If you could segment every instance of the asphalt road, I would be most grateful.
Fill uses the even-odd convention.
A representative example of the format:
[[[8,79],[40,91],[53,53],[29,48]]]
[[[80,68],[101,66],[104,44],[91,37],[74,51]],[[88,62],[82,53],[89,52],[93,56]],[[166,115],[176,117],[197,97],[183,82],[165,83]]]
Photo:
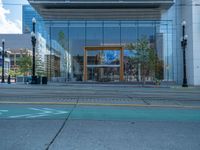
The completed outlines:
[[[170,108],[160,108],[154,107],[150,108],[140,107],[134,108],[136,107],[91,106],[55,105],[35,105],[1,104],[0,109],[0,145],[2,150],[47,150],[45,149],[54,150],[119,150],[123,149],[130,150],[136,149],[139,150],[158,150],[162,149],[167,150],[196,150],[200,148],[200,109]]]
[[[0,119],[15,120],[20,119],[18,120],[24,119],[31,120],[36,119],[57,120],[61,120],[66,119],[69,115],[69,119],[74,120],[92,120],[113,121],[175,121],[200,122],[200,109],[192,108],[173,108],[163,107],[165,108],[157,107],[136,107],[114,106],[90,106],[68,105],[30,105],[8,104],[0,104]]]
[[[44,86],[22,85],[0,85],[0,150],[92,150],[170,150],[196,150],[200,149],[200,93],[198,88],[153,88],[148,87],[144,88],[140,87],[122,85],[118,86],[114,85],[57,85]]]
[[[13,85],[15,84],[8,85],[4,85],[0,85],[0,103],[9,103],[24,102],[28,103],[35,102],[43,103],[41,102],[54,103],[76,103],[78,100],[79,104],[81,103],[93,103],[98,104],[96,103],[107,104],[126,104],[131,105],[129,104],[152,105],[166,105],[189,106],[200,106],[200,88],[182,88],[178,87],[170,88],[160,88],[156,86],[150,87],[144,87],[146,88],[136,86],[126,85],[97,85],[73,84],[51,85]]]

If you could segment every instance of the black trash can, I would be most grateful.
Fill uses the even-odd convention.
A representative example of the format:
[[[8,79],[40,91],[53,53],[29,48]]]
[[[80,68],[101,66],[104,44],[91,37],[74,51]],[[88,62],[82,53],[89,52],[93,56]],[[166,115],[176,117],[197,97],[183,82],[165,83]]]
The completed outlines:
[[[47,77],[42,77],[42,84],[47,84],[48,80],[47,81]]]
[[[37,76],[33,76],[29,79],[27,76],[26,81],[28,83],[30,79],[31,84],[37,84]]]
[[[39,76],[37,76],[37,84],[40,84],[41,82],[41,77]]]

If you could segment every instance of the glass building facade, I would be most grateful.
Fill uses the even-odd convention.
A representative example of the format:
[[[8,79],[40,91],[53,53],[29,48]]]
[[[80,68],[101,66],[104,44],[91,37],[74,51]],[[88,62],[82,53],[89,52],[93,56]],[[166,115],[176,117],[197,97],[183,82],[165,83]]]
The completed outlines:
[[[44,38],[47,38],[47,33],[45,27],[45,23],[43,19],[40,15],[34,8],[29,5],[23,5],[22,10],[22,18],[23,20],[22,25],[22,29],[23,33],[31,33],[32,29],[32,19],[34,16],[37,22],[38,22],[36,27],[36,31],[46,37]]]
[[[84,47],[89,46],[101,46],[120,45],[124,46],[124,81],[139,81],[144,80],[149,81],[158,79],[159,80],[173,80],[173,74],[172,67],[172,25],[171,21],[61,21],[55,21],[53,22],[47,22],[48,26],[50,38],[49,44],[53,47],[51,43],[57,43],[57,49],[51,48],[51,65],[50,77],[62,77],[72,81],[82,81],[83,75],[83,66],[84,62],[83,58],[84,52]],[[112,77],[119,75],[119,69],[108,65],[101,68],[100,66],[88,67],[88,80],[95,81],[102,80],[106,77],[108,81],[119,80],[118,77]],[[108,51],[98,51],[96,50],[88,52],[87,56],[88,58],[88,65],[97,65],[101,63],[106,64],[117,64],[117,60],[119,60],[119,51]],[[99,70],[104,70],[102,75],[99,78]]]
[[[97,47],[106,46],[124,46],[124,57],[123,61],[124,69],[124,82],[153,81],[159,80],[164,81],[175,81],[174,74],[174,61],[173,56],[177,53],[173,49],[173,20],[161,20],[157,19],[153,20],[119,19],[85,19],[69,19],[61,20],[57,19],[53,20],[45,20],[39,15],[37,23],[38,28],[37,32],[40,32],[44,39],[42,42],[46,45],[42,51],[44,58],[44,73],[48,78],[49,80],[62,82],[73,81],[83,81],[84,71],[84,48],[88,46],[93,46]],[[87,52],[87,81],[109,81],[114,82],[119,81],[119,64],[120,54],[118,50],[114,51],[108,49],[103,51],[97,50]],[[23,10],[24,15],[23,20],[23,24],[30,26],[33,13],[29,13],[35,9],[29,9],[27,5]],[[26,31],[26,27],[24,27],[24,31]]]
[[[33,29],[32,18],[34,17],[36,20],[36,37],[37,41],[36,48],[36,74],[41,76],[46,75],[47,69],[46,69],[48,64],[46,60],[47,60],[46,55],[49,54],[50,47],[48,46],[51,46],[47,44],[47,41],[50,41],[49,36],[45,26],[45,22],[38,12],[32,7],[29,5],[23,5],[22,10],[23,15],[22,28],[23,34],[29,34],[31,33]]]

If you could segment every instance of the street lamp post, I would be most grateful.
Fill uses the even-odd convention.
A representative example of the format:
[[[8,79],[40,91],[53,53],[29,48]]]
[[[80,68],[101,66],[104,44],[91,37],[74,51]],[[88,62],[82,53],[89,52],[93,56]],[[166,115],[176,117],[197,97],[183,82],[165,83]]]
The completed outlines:
[[[38,83],[36,81],[37,79],[35,75],[35,51],[36,41],[35,28],[36,20],[34,17],[32,20],[33,27],[33,31],[31,33],[31,39],[32,43],[33,55],[32,53],[33,57],[32,55],[33,62],[32,67],[32,82],[30,83],[34,84]]]
[[[182,24],[182,31],[181,44],[183,51],[183,82],[182,87],[188,87],[187,81],[186,70],[186,58],[185,54],[187,43],[187,39],[188,37],[185,33],[185,31],[186,21],[183,21]]]
[[[5,41],[6,40],[2,39],[2,83],[6,82],[4,80],[4,59],[5,53],[4,55],[4,50],[5,46],[4,48]]]

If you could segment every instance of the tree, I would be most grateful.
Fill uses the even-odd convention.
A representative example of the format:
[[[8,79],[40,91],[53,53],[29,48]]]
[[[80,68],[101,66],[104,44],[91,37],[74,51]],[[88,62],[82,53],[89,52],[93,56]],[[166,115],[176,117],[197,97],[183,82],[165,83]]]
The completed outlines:
[[[66,49],[67,45],[65,37],[65,33],[62,31],[61,30],[58,34],[58,40],[61,45],[64,49]]]
[[[154,81],[156,78],[156,69],[160,69],[160,73],[162,73],[161,68],[162,62],[157,56],[155,49],[151,48],[150,44],[145,36],[137,41],[137,44],[131,43],[126,46],[126,48],[134,52],[134,56],[133,56],[129,58],[132,63],[137,63],[140,68],[141,66],[141,73],[142,81],[145,82],[146,78],[153,78]],[[157,74],[157,76],[160,76],[160,74]],[[159,66],[159,68],[156,67]]]
[[[70,77],[69,72],[69,62],[70,64],[69,59],[69,52],[68,45],[68,41],[65,37],[65,33],[63,31],[59,31],[58,34],[58,41],[61,46],[62,47],[64,51],[61,57],[63,63],[62,65],[64,69],[65,70],[60,70],[62,71],[62,75],[66,76],[64,77],[66,78],[67,76],[69,81],[69,75]]]
[[[18,58],[17,63],[19,67],[19,71],[24,75],[28,75],[31,74],[32,64],[32,57],[26,53],[23,57]]]
[[[9,75],[12,77],[18,76],[23,74],[18,70],[17,71],[9,70]]]

